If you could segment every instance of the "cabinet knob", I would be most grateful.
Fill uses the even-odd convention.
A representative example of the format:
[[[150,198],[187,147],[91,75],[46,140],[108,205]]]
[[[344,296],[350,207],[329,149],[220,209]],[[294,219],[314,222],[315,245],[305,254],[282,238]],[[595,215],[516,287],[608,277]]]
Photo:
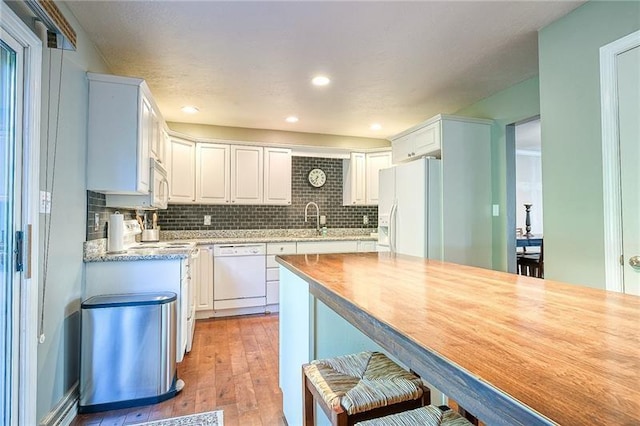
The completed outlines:
[[[280,247],[280,251],[283,251],[284,248],[282,247]]]

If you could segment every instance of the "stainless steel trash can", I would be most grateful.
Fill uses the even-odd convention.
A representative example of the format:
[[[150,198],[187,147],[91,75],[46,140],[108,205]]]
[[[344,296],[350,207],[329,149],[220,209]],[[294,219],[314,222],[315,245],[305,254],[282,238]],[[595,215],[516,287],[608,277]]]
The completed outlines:
[[[176,395],[176,294],[171,292],[139,294],[105,295],[92,297],[81,304],[81,351],[79,412],[86,413],[124,408],[161,402]]]

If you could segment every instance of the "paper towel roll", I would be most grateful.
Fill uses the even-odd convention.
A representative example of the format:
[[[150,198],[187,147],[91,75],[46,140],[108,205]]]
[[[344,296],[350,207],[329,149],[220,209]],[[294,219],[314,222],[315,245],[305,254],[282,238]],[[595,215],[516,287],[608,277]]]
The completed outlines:
[[[124,218],[123,214],[117,213],[110,215],[108,226],[108,251],[113,253],[114,252],[120,252],[124,251]]]

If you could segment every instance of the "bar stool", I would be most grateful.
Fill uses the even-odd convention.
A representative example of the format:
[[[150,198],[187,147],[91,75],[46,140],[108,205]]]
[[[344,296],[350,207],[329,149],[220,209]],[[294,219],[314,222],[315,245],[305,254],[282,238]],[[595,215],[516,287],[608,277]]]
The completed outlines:
[[[432,405],[396,414],[357,423],[357,426],[454,426],[471,426],[472,424],[453,410],[446,406],[437,407]]]
[[[363,352],[321,360],[316,360],[302,366],[304,397],[303,414],[305,426],[314,426],[314,402],[318,403],[334,426],[343,426],[352,425],[357,422],[396,413],[423,406],[425,400],[429,401],[431,395],[418,376],[403,369],[380,352]]]

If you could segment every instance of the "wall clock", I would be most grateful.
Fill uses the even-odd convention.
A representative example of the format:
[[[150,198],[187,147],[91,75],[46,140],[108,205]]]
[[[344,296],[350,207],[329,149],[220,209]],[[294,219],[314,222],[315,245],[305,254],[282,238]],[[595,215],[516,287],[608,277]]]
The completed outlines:
[[[316,188],[320,187],[324,185],[326,181],[326,175],[324,171],[318,168],[315,168],[310,171],[308,175],[308,179],[310,184]]]

